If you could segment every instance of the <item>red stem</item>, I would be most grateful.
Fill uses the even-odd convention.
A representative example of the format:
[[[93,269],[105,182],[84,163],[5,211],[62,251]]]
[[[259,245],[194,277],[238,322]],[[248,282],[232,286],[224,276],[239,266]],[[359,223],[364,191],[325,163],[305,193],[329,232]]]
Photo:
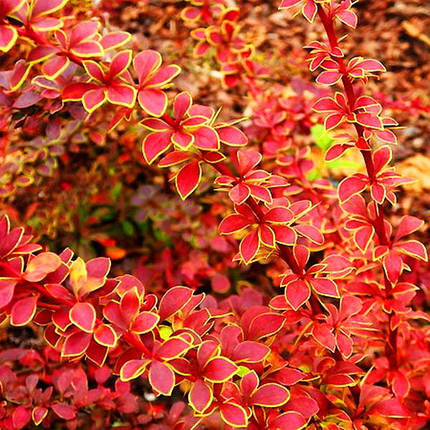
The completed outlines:
[[[235,177],[235,176],[227,165],[222,161],[219,162],[211,164],[211,166],[215,169],[222,175],[230,176],[231,177]]]
[[[30,27],[21,27],[17,28],[18,34],[21,38],[22,37],[33,40],[37,46],[47,46],[58,49],[60,53],[67,56],[70,60],[83,67],[83,63],[81,59],[68,51],[62,51],[61,47],[55,45],[48,39],[36,32]],[[90,57],[86,59],[91,59]]]
[[[125,341],[131,345],[132,345],[145,355],[146,358],[151,358],[152,354],[150,350],[145,346],[136,334],[128,332],[125,332],[122,337]]]
[[[296,261],[291,249],[285,245],[279,245],[279,257],[286,262],[294,274],[301,277],[304,273],[300,268]],[[247,201],[251,208],[254,212],[258,219],[262,219],[264,215],[261,208],[257,202],[251,197]],[[311,295],[309,303],[311,307],[312,311],[314,315],[321,314],[322,310],[317,298],[312,294]]]
[[[339,65],[339,69],[342,74],[342,81],[349,108],[353,110],[356,101],[356,97],[352,83],[347,74],[346,66],[342,57],[332,57]],[[339,47],[337,35],[332,17],[328,15],[321,4],[318,4],[318,14],[321,20],[327,35],[332,50]],[[383,209],[382,205],[376,204],[376,218],[374,222],[374,227],[380,243],[387,246],[390,246],[390,239],[387,235],[385,224]],[[397,368],[397,330],[391,330],[391,324],[392,314],[390,313],[388,322],[389,340],[386,345],[386,355],[390,361],[392,368]],[[365,150],[360,150],[365,164],[368,176],[371,182],[375,180],[375,168],[371,153],[371,151]],[[392,287],[384,272],[384,276],[385,292],[387,297],[391,294]],[[364,129],[360,124],[353,123],[359,138],[364,138]]]

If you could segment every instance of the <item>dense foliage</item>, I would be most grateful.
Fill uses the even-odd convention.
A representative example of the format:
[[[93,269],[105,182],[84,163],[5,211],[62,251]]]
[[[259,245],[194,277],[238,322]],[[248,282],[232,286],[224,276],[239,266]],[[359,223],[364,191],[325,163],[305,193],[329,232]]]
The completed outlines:
[[[249,37],[249,29],[243,30],[241,3],[225,0],[143,1],[134,6],[123,0],[84,2],[69,0],[0,0],[0,106],[1,112],[0,165],[0,317],[4,333],[0,355],[0,429],[43,428],[254,429],[425,429],[430,419],[430,356],[428,255],[422,241],[425,222],[406,212],[393,216],[403,186],[412,182],[393,168],[397,123],[383,108],[380,94],[372,95],[373,81],[387,70],[379,60],[344,51],[343,44],[359,23],[353,0],[283,0],[267,7],[280,7],[282,20],[304,19],[309,33],[320,38],[306,41],[303,56]],[[425,106],[416,102],[405,110],[425,110]]]

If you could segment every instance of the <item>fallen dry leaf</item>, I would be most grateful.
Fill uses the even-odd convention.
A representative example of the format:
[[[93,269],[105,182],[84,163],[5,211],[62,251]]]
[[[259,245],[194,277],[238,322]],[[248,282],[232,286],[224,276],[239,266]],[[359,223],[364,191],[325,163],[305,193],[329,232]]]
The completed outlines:
[[[406,177],[417,180],[409,185],[405,185],[404,188],[408,191],[419,193],[430,189],[430,158],[425,156],[421,154],[417,154],[402,161],[396,164],[396,170],[401,174]]]

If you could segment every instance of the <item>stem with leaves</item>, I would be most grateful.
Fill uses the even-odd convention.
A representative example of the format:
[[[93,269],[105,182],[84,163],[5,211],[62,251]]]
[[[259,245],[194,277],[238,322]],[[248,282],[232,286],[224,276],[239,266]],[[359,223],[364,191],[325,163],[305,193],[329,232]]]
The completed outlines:
[[[341,79],[349,108],[353,111],[357,98],[352,82],[348,75],[346,65],[342,57],[332,56],[332,59],[337,62],[339,66],[339,71],[343,74]],[[329,15],[321,4],[318,4],[318,15],[322,23],[328,38],[331,49],[339,48],[339,43],[336,31],[333,17]],[[374,224],[375,231],[380,243],[380,244],[390,246],[390,241],[385,227],[385,223],[383,205],[375,202],[376,214],[376,218]],[[397,356],[397,329],[392,329],[391,326],[392,313],[390,312],[388,322],[389,341],[386,345],[386,356],[390,358],[390,363],[393,368],[396,368]],[[365,165],[368,177],[370,178],[371,183],[375,181],[375,168],[371,153],[371,149],[368,150],[360,149]],[[393,288],[384,271],[384,281],[386,297],[388,298]],[[358,139],[364,139],[364,128],[360,124],[354,123],[355,131],[356,129]]]

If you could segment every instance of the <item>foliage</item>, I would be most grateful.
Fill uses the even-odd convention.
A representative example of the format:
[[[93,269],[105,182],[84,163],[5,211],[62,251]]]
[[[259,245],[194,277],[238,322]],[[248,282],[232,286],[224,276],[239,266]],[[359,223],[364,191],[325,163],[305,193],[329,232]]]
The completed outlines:
[[[272,71],[241,25],[241,11],[227,2],[190,0],[185,8],[174,9],[189,37],[184,53],[184,69],[197,65],[215,75],[227,91],[242,91],[249,104],[246,115],[227,118],[223,111],[203,104],[205,98],[181,87],[181,67],[151,48],[141,48],[130,32],[111,27],[106,16],[114,17],[125,1],[102,1],[99,7],[63,0],[0,0],[0,50],[3,54],[0,87],[2,123],[0,186],[4,216],[0,219],[0,317],[5,331],[29,329],[37,344],[33,349],[8,344],[0,354],[0,428],[62,427],[177,429],[231,428],[264,429],[419,429],[428,426],[430,411],[428,374],[430,351],[426,295],[429,285],[426,247],[418,240],[425,223],[413,215],[389,216],[401,186],[410,182],[392,167],[395,120],[386,115],[378,99],[368,94],[369,82],[386,70],[378,60],[346,56],[336,32],[356,28],[358,17],[350,0],[282,0],[278,6],[315,24],[318,19],[325,32],[324,40],[308,42],[306,59],[318,85],[306,85],[301,78],[291,83],[290,91],[271,83],[271,74],[281,73],[274,61]],[[357,169],[343,178],[334,175],[335,169]],[[346,158],[352,152],[362,157],[361,165]],[[101,256],[88,256],[91,245]],[[14,226],[20,222],[36,228]],[[179,199],[169,184],[174,182]]]

